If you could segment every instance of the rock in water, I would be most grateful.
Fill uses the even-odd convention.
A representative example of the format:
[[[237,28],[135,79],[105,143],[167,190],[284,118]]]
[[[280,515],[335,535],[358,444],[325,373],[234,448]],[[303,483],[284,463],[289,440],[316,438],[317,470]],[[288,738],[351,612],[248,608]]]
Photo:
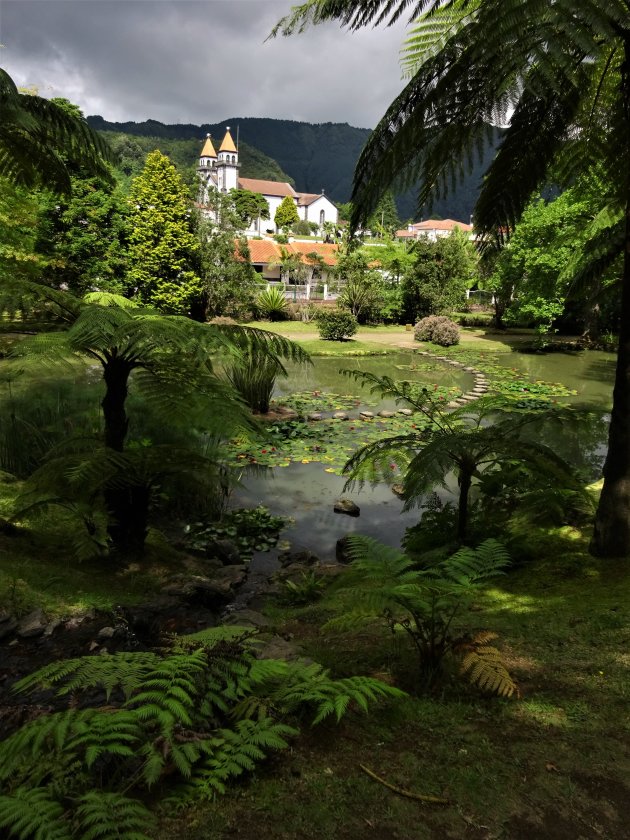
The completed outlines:
[[[336,513],[340,513],[356,517],[360,516],[360,509],[358,505],[349,499],[342,498],[337,500],[334,505],[334,510]]]

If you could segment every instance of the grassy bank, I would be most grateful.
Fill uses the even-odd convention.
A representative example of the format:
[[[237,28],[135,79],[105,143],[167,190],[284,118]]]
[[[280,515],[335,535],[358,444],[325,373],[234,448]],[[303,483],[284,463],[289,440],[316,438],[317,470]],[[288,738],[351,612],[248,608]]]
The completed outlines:
[[[492,629],[500,634],[500,645],[522,692],[520,699],[505,701],[484,697],[451,675],[430,695],[411,697],[365,717],[357,713],[338,726],[332,724],[299,741],[291,754],[272,761],[247,784],[212,805],[164,822],[160,837],[166,840],[183,834],[192,840],[269,837],[273,840],[324,840],[376,838],[415,840],[446,838],[593,838],[625,839],[630,808],[630,726],[626,712],[629,697],[627,644],[630,639],[630,580],[626,568],[594,563],[586,553],[586,539],[570,540],[575,563],[571,570],[548,559],[510,573],[499,586],[488,587],[462,622],[462,630]],[[321,634],[320,625],[338,609],[336,583],[320,603],[300,610],[277,606],[269,611],[276,631],[301,643],[305,654],[331,667],[337,674],[372,673],[409,687],[413,679],[407,647],[394,647],[388,634],[373,627],[344,634]],[[393,792],[368,776],[359,765],[365,765],[387,781],[410,792],[447,798],[448,805],[427,804]]]

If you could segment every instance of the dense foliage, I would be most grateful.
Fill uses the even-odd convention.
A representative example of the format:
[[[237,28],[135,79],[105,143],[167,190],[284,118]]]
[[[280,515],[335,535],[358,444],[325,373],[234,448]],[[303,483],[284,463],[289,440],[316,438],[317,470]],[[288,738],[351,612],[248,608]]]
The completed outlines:
[[[313,725],[332,715],[339,721],[353,704],[365,709],[377,699],[402,696],[402,691],[365,676],[335,680],[319,664],[256,659],[252,632],[242,627],[218,628],[175,640],[164,651],[106,654],[56,662],[22,680],[16,688],[24,693],[53,688],[58,698],[70,700],[69,708],[34,718],[0,744],[0,778],[4,786],[0,801],[0,825],[13,837],[67,840],[74,836],[128,840],[146,840],[155,833],[156,818],[146,805],[147,792],[159,783],[170,786],[171,802],[181,805],[194,800],[213,800],[232,780],[254,769],[270,751],[288,748],[289,739],[299,734],[297,712],[309,712]]]

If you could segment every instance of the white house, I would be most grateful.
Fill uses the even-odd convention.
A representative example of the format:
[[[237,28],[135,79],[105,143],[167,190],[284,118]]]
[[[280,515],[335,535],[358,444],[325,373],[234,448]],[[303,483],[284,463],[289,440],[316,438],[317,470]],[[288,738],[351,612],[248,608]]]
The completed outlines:
[[[426,238],[434,242],[441,238],[451,235],[456,228],[473,238],[473,225],[450,219],[445,220],[430,220],[408,225],[407,229],[397,231],[395,236],[399,239],[408,240]]]
[[[250,239],[248,243],[251,263],[255,270],[269,286],[278,285],[284,290],[287,297],[311,299],[318,286],[324,298],[328,297],[328,286],[332,279],[332,269],[337,264],[338,245],[309,241],[294,241],[281,245],[270,239]],[[285,257],[296,257],[304,269],[297,280],[287,274],[283,275],[282,264]]]
[[[267,233],[275,233],[274,216],[283,199],[288,196],[294,201],[300,219],[315,223],[321,228],[326,221],[337,225],[338,217],[337,207],[323,194],[312,194],[296,192],[288,182],[279,182],[259,179],[239,178],[239,161],[237,148],[233,140],[228,126],[217,155],[210,135],[207,136],[199,158],[197,170],[202,184],[200,202],[202,206],[207,204],[208,190],[213,188],[225,193],[232,189],[242,189],[261,194],[266,200],[269,206],[269,220],[255,219],[246,233],[252,236]]]

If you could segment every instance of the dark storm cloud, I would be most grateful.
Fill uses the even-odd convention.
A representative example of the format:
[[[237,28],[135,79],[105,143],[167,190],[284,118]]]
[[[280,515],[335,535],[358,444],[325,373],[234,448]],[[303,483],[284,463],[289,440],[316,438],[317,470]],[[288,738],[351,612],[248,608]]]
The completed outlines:
[[[321,122],[340,121],[359,126],[373,126],[402,86],[397,55],[405,30],[400,26],[351,34],[332,24],[311,29],[301,36],[264,41],[275,22],[290,9],[291,0],[100,0],[0,0],[0,62],[20,85],[35,85],[44,96],[65,96],[90,114],[98,113],[111,120],[140,120],[151,118],[167,122],[216,122],[231,116],[264,116]]]

